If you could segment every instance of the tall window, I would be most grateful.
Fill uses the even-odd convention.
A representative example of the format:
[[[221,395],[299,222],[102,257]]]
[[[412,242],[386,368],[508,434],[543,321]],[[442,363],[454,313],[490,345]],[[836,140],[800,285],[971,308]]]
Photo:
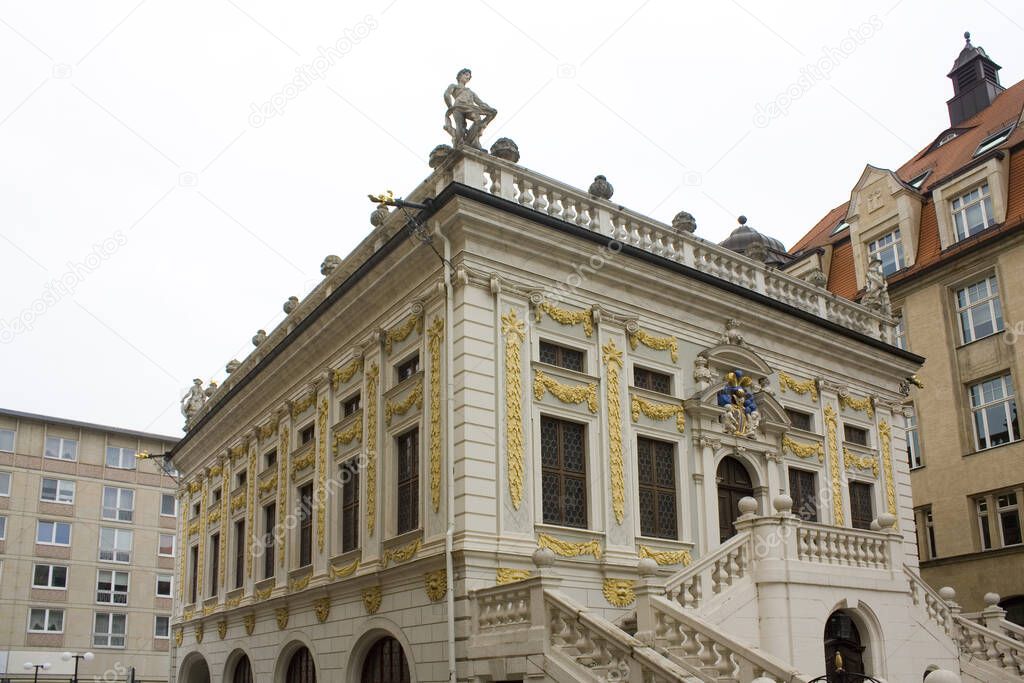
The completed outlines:
[[[14,452],[15,434],[14,430],[4,429],[0,429],[0,452]]]
[[[667,374],[639,367],[634,367],[634,386],[645,389],[665,394],[671,393],[671,377]]]
[[[40,500],[44,501],[71,504],[74,502],[75,490],[75,482],[68,480],[64,480],[49,478],[42,478]]]
[[[70,545],[71,539],[71,523],[43,520],[37,520],[37,527],[36,542],[40,544],[66,546]]]
[[[198,572],[199,550],[198,545],[192,545],[190,548],[189,560],[190,574],[189,599],[189,603],[195,603],[198,596]]]
[[[33,570],[33,587],[37,588],[60,589],[65,589],[67,586],[68,567],[61,565],[35,564]]]
[[[962,342],[966,344],[1002,331],[1004,326],[996,278],[994,275],[956,290],[957,311],[960,324]]]
[[[960,241],[995,224],[995,219],[992,206],[988,182],[958,197],[952,201],[952,211],[955,224],[956,241]]]
[[[133,534],[131,530],[119,528],[101,527],[100,532],[100,541],[99,560],[123,563],[127,563],[131,561]]]
[[[991,531],[989,518],[988,503],[986,499],[977,499],[976,505],[982,549],[987,550],[993,548]]]
[[[1018,425],[1017,406],[1014,395],[1014,390],[1011,375],[1002,376],[970,386],[970,397],[973,414],[977,446],[978,451],[1018,440],[1020,436]]]
[[[0,540],[6,540],[6,529],[7,517],[0,514]],[[0,564],[0,567],[2,567],[2,564]]]
[[[97,574],[96,602],[110,604],[127,604],[129,588],[129,571],[99,570]]]
[[[7,497],[10,495],[11,478],[11,472],[4,472],[0,471],[0,496]]]
[[[269,578],[275,575],[275,538],[276,512],[276,504],[271,503],[263,508],[264,525],[263,548],[263,578]]]
[[[299,488],[299,566],[303,567],[311,564],[312,560],[313,492],[313,486],[311,482]]]
[[[584,353],[579,350],[566,347],[545,341],[539,342],[539,360],[541,362],[561,367],[579,372],[584,372]]]
[[[900,232],[898,228],[875,240],[868,243],[869,258],[877,258],[882,261],[884,274],[888,276],[903,268],[906,264]]]
[[[353,458],[342,464],[340,474],[342,483],[341,498],[341,552],[347,552],[357,548],[359,541],[359,473],[357,460]]]
[[[246,546],[245,529],[245,519],[238,519],[234,525],[234,535],[235,539],[234,550],[234,588],[242,588],[244,581],[245,551]]]
[[[588,527],[586,466],[585,429],[583,424],[547,417],[541,417],[541,438],[543,517],[544,523],[581,528]]]
[[[401,534],[419,528],[419,465],[418,452],[419,440],[418,427],[401,435],[396,439],[397,461],[397,533]]]
[[[1022,543],[1022,536],[1018,502],[1016,493],[1005,493],[996,496],[996,504],[1002,543],[1003,546],[1017,545]]]
[[[933,559],[938,556],[935,535],[933,515],[931,507],[924,508],[924,518],[925,534],[928,547],[928,559]]]
[[[107,648],[125,648],[127,615],[123,613],[113,613],[97,612],[95,616],[93,638],[93,646]]]
[[[849,486],[851,517],[851,524],[853,528],[862,529],[870,529],[871,522],[873,519],[872,485],[861,482],[851,482]]]
[[[155,615],[154,634],[154,638],[161,639],[167,639],[170,635],[170,617],[166,615]]]
[[[77,440],[69,439],[58,437],[47,437],[45,441],[44,458],[57,459],[71,461],[75,461],[77,457]]]
[[[641,534],[648,537],[665,538],[674,540],[678,538],[677,522],[677,499],[675,473],[675,454],[673,444],[640,437],[637,441],[639,498]]]
[[[163,493],[165,494],[161,494],[161,503],[160,514],[163,516],[176,516],[177,512],[177,500],[173,494]]]
[[[920,444],[920,440],[916,410],[913,408],[906,408],[905,411],[907,453],[909,465],[911,469],[917,468],[922,466],[923,462]]]
[[[790,467],[788,476],[790,495],[793,501],[793,513],[806,521],[818,522],[818,507],[816,483],[816,475],[812,472]]]
[[[219,583],[218,578],[220,567],[220,548],[221,538],[219,533],[214,533],[210,538],[209,548],[210,556],[209,587],[208,596],[216,596],[219,591]]]
[[[134,449],[119,447],[108,446],[106,450],[106,467],[125,469],[135,469],[136,453]]]
[[[134,491],[130,489],[104,486],[103,492],[102,519],[128,522],[132,521],[134,508]]]

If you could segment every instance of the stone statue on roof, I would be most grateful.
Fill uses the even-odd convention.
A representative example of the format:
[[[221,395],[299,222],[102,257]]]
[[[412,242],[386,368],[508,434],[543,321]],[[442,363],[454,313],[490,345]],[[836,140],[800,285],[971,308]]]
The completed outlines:
[[[496,116],[497,110],[484,103],[467,85],[472,76],[471,69],[464,68],[457,73],[456,83],[449,85],[444,94],[444,100],[447,107],[443,129],[451,135],[454,147],[467,146],[484,151],[479,141],[482,132]]]
[[[203,406],[207,398],[202,387],[202,380],[197,378],[193,380],[193,385],[185,396],[181,399],[181,410],[187,421],[191,420],[199,411]]]
[[[883,264],[879,258],[874,257],[869,262],[866,274],[866,282],[865,289],[860,301],[863,305],[886,316],[891,315],[891,304],[888,292],[888,287]]]

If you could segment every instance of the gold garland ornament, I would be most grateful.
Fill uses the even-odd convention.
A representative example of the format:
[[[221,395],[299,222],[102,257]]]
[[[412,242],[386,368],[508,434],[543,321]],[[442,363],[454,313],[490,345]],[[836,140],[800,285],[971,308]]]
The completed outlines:
[[[530,570],[522,569],[496,568],[496,585],[505,585],[525,580],[531,577],[532,572]]]
[[[317,489],[316,496],[317,518],[317,542],[319,551],[323,552],[325,546],[326,522],[326,505],[327,495],[326,491],[327,469],[327,449],[328,417],[329,405],[326,397],[321,400],[319,408],[317,421],[318,437],[318,448],[319,470],[317,474]]]
[[[897,506],[891,449],[891,429],[888,421],[882,420],[879,425],[878,430],[880,435],[882,463],[885,472],[886,484],[887,508],[889,513],[895,516],[897,515]]]
[[[660,551],[654,550],[644,545],[640,545],[638,554],[642,558],[646,558],[653,559],[659,566],[678,565],[689,566],[692,562],[692,557],[689,550],[667,551]]]
[[[541,320],[541,311],[545,313],[553,320],[561,325],[570,326],[578,324],[582,324],[584,332],[588,338],[592,336],[593,330],[593,318],[592,311],[588,309],[574,311],[567,309],[560,308],[546,301],[543,301],[536,305],[535,314],[538,324]]]
[[[596,560],[600,560],[602,556],[602,548],[597,540],[593,540],[577,543],[562,540],[541,532],[538,536],[538,547],[547,548],[559,555],[565,557],[574,557],[591,554]]]
[[[844,517],[842,501],[842,491],[839,459],[840,455],[837,438],[837,414],[832,405],[825,405],[825,418],[830,456],[830,464],[834,521],[836,526],[844,526]]]
[[[382,592],[380,586],[374,586],[363,590],[361,594],[364,607],[367,613],[371,615],[376,614],[381,606],[382,598]]]
[[[258,488],[260,494],[264,494],[275,489],[277,486],[278,480],[278,476],[275,474],[259,484]]]
[[[314,404],[316,397],[315,392],[310,392],[301,399],[293,404],[292,409],[292,417],[296,418],[303,413]]]
[[[332,390],[337,390],[339,386],[351,380],[363,367],[363,358],[359,357],[354,359],[340,369],[333,370],[331,376],[331,384]]]
[[[269,586],[269,587],[263,590],[254,590],[254,596],[258,601],[262,601],[268,599],[271,595],[273,591],[273,586]]]
[[[608,416],[609,444],[609,462],[613,512],[619,525],[623,523],[625,502],[625,485],[622,434],[622,409],[620,395],[619,373],[623,366],[623,354],[616,346],[614,340],[609,340],[602,348],[602,359],[606,367],[607,381],[606,397]]]
[[[382,568],[385,568],[392,562],[399,564],[407,561],[414,557],[421,547],[421,538],[416,540],[404,546],[386,549],[382,555],[381,560]]]
[[[524,444],[523,431],[521,369],[521,346],[525,339],[525,324],[517,319],[516,310],[511,308],[502,318],[502,332],[505,338],[505,413],[506,425],[507,473],[510,499],[514,508],[518,510],[522,501],[524,473]]]
[[[366,374],[367,398],[366,412],[367,416],[366,451],[366,521],[368,535],[372,537],[375,529],[376,515],[377,461],[377,428],[378,376],[379,368],[374,362]]]
[[[354,440],[358,442],[362,441],[362,423],[361,419],[356,419],[350,427],[342,431],[335,433],[333,441],[333,447],[336,454],[339,447],[350,443]]]
[[[395,415],[404,416],[415,403],[416,409],[421,409],[423,404],[423,389],[422,384],[416,384],[407,397],[401,401],[397,402],[387,399],[385,406],[385,421],[386,425],[390,426]]]
[[[348,565],[335,566],[337,565],[329,565],[328,570],[328,574],[331,579],[347,578],[356,572],[360,563],[358,558]]]
[[[626,607],[633,603],[636,598],[634,581],[627,579],[604,579],[602,592],[609,604],[618,607]]]
[[[430,357],[431,361],[430,376],[430,441],[429,445],[431,501],[435,514],[440,508],[441,468],[441,403],[440,380],[441,360],[440,355],[441,343],[444,337],[444,321],[440,318],[435,318],[428,331]]]
[[[231,498],[230,505],[231,514],[240,509],[245,508],[247,500],[246,492],[242,491]]]
[[[598,410],[597,383],[591,383],[584,385],[570,386],[559,382],[538,368],[535,372],[534,387],[534,396],[539,402],[544,396],[545,390],[553,395],[557,399],[563,403],[572,404],[578,404],[586,402],[591,413],[596,414]]]
[[[246,511],[249,550],[245,557],[247,575],[251,578],[253,569],[256,540],[256,532],[254,520],[255,496],[255,477],[257,454],[257,447],[255,443],[250,446],[249,459],[249,483],[247,483],[247,513]]]
[[[289,593],[300,591],[305,589],[311,581],[312,574],[310,573],[303,576],[289,581],[288,588]]]
[[[420,314],[414,312],[401,323],[395,327],[387,331],[385,335],[385,352],[390,356],[394,343],[404,341],[411,333],[414,329],[418,332],[422,332],[422,318]]]
[[[789,389],[800,395],[809,394],[812,401],[817,402],[819,397],[816,379],[810,379],[802,381],[797,381],[783,370],[778,373],[779,384],[781,392],[784,393]]]
[[[426,594],[429,600],[433,602],[438,602],[444,598],[447,593],[447,574],[446,569],[441,569],[433,572],[429,572],[424,575],[425,589]]]
[[[673,363],[678,362],[678,341],[676,337],[672,336],[662,336],[664,337],[653,336],[641,329],[639,329],[635,332],[628,333],[628,339],[632,350],[636,350],[640,344],[654,350],[662,351],[669,350]]]
[[[782,440],[782,444],[783,450],[787,450],[796,456],[804,459],[816,456],[821,464],[824,462],[824,447],[822,443],[802,444],[785,435]]]
[[[282,427],[279,436],[279,453],[283,455],[279,458],[278,489],[278,497],[277,507],[279,515],[286,512],[288,509],[287,501],[288,495],[288,458],[283,456],[287,452],[289,441],[289,429],[286,427]],[[285,545],[287,533],[278,533],[278,544],[279,552],[278,560],[279,566],[283,567],[285,562]]]
[[[296,481],[302,472],[314,465],[315,461],[315,456],[313,448],[309,448],[306,452],[292,460],[291,469],[292,479]]]
[[[867,396],[860,399],[855,399],[850,395],[842,392],[838,397],[840,406],[848,409],[865,413],[868,418],[874,418],[874,410],[872,396]]]
[[[877,458],[866,456],[859,456],[844,447],[843,452],[844,462],[848,470],[856,469],[864,471],[871,470],[874,476],[877,477],[879,473],[879,466]]]
[[[683,433],[685,429],[685,409],[683,405],[662,403],[643,399],[635,393],[631,393],[631,418],[634,423],[638,422],[641,413],[650,419],[657,421],[665,420],[675,416],[677,432]]]

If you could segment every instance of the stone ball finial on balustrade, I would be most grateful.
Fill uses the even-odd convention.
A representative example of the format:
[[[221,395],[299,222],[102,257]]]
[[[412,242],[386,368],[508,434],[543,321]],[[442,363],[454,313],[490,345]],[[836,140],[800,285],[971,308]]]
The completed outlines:
[[[783,493],[775,496],[772,501],[772,505],[778,515],[790,515],[793,507],[793,499],[788,495]]]
[[[740,499],[738,503],[738,507],[741,514],[741,518],[747,518],[755,515],[758,508],[758,502],[753,498],[748,496]]]
[[[490,149],[490,154],[498,158],[514,163],[518,163],[520,156],[518,145],[511,139],[506,137],[501,137],[493,143]]]
[[[952,587],[948,586],[944,586],[939,589],[939,594],[942,599],[947,602],[951,602],[955,601],[956,597],[956,591]]]
[[[532,555],[533,563],[540,569],[550,568],[550,567],[554,566],[556,558],[555,554],[550,548],[538,548]]]
[[[924,678],[925,683],[962,683],[962,679],[956,674],[950,671],[941,669],[936,669],[926,675],[925,680]]]
[[[895,516],[889,513],[881,513],[876,517],[881,531],[894,531],[897,520]]]
[[[428,164],[430,168],[436,168],[444,163],[444,162],[453,150],[452,146],[447,144],[438,144],[430,153],[428,159]]]
[[[983,599],[986,604],[986,610],[993,608],[999,608],[998,605],[1002,597],[998,593],[992,592],[987,592],[983,597]]]
[[[609,183],[604,175],[597,175],[589,188],[589,194],[595,197],[607,200],[610,200],[614,192],[613,186]]]
[[[637,565],[637,572],[640,577],[645,578],[656,576],[658,572],[658,565],[656,561],[648,557],[640,559]]]
[[[692,234],[696,231],[697,225],[693,215],[686,211],[680,211],[673,217],[671,225],[674,230],[678,232],[686,232]]]

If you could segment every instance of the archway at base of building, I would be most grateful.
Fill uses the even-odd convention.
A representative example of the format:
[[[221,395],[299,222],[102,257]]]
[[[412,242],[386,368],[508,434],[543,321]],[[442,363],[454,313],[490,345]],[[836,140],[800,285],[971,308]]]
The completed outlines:
[[[254,683],[254,679],[251,664],[247,655],[242,654],[233,669],[231,683]]]
[[[180,678],[181,683],[210,683],[211,679],[208,665],[205,659],[200,655],[196,654],[188,659],[187,657],[182,669],[182,675]]]
[[[1024,595],[1006,597],[999,602],[999,606],[1007,612],[1004,618],[1020,626],[1024,626]]]
[[[719,464],[716,473],[720,538],[720,542],[724,542],[736,534],[736,530],[733,523],[739,515],[738,502],[744,497],[754,497],[753,481],[749,471],[743,463],[737,459],[727,455]]]
[[[825,667],[828,682],[843,680],[836,675],[839,669],[850,674],[866,674],[864,662],[864,652],[867,646],[863,641],[859,630],[851,616],[842,610],[834,612],[828,619],[824,631],[824,645]]]
[[[289,661],[284,683],[316,683],[317,679],[315,665],[313,657],[309,649],[303,646],[293,653]]]
[[[410,683],[410,674],[408,664],[401,645],[394,637],[385,637],[375,642],[367,654],[362,667],[361,683]]]

